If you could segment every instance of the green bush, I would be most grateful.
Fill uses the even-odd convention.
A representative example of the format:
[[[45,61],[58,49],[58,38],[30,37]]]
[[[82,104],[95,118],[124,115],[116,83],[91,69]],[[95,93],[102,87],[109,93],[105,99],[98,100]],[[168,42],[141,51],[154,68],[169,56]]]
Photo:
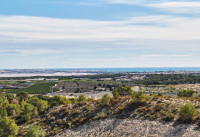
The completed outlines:
[[[159,98],[160,97],[163,97],[164,96],[163,93],[158,93]]]
[[[63,103],[63,105],[71,103],[70,102],[70,100],[65,97],[59,96],[60,95],[56,95],[52,97],[50,101],[52,107],[53,106],[58,105],[62,105]]]
[[[5,116],[7,116],[7,113],[6,109],[2,108],[0,108],[0,119]]]
[[[120,96],[125,96],[129,95],[132,96],[133,94],[133,89],[132,91],[131,87],[123,87],[121,86],[119,87],[112,92],[113,93],[113,97],[116,98],[118,98]]]
[[[20,92],[15,95],[19,98],[19,100],[20,102],[25,101],[27,101],[29,97],[29,94],[28,93],[24,91],[20,91]]]
[[[33,126],[31,126],[29,127],[25,136],[28,137],[44,137],[45,135],[45,133],[42,127],[37,125]]]
[[[194,95],[194,90],[183,90],[178,92],[178,97],[193,97]]]
[[[9,116],[17,116],[21,113],[21,109],[19,104],[9,104],[6,109]]]
[[[137,92],[139,93],[134,93],[132,97],[133,98],[133,102],[137,105],[142,105],[146,104],[147,101],[144,97],[144,93],[142,92]]]
[[[28,103],[27,103],[23,105],[22,106],[22,111],[23,111],[21,116],[21,120],[26,122],[27,121],[28,121],[37,116],[38,114],[37,108],[32,105]]]
[[[28,102],[38,108],[38,112],[43,112],[49,108],[49,106],[48,101],[38,99],[37,97],[32,97]]]
[[[194,117],[197,113],[197,111],[193,105],[191,104],[187,104],[183,106],[181,106],[179,113],[179,120],[184,123],[191,123]]]
[[[19,128],[16,124],[14,120],[9,119],[6,117],[5,117],[1,119],[0,122],[0,137],[15,137],[18,133]]]
[[[120,95],[118,91],[116,90],[115,89],[112,93],[114,98],[116,98],[120,97]]]
[[[7,98],[4,94],[0,94],[0,108],[6,108],[6,107],[9,103]]]
[[[10,104],[15,97],[13,94],[6,94],[7,100],[8,98],[8,100]]]
[[[175,116],[173,113],[168,113],[170,114],[165,114],[165,117],[164,115],[163,120],[167,122],[172,121],[174,120]]]
[[[87,100],[87,99],[84,95],[80,95],[77,100],[80,102],[86,102]]]
[[[103,105],[108,105],[110,103],[111,99],[111,97],[107,94],[105,94],[101,99],[100,104]]]

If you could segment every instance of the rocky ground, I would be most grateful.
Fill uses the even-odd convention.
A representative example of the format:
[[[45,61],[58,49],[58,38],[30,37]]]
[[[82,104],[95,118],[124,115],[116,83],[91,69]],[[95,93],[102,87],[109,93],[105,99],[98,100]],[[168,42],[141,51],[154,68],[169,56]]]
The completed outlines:
[[[158,121],[140,120],[121,119],[117,119],[115,118],[113,119],[108,119],[100,120],[85,124],[73,129],[69,129],[62,132],[55,136],[56,137],[200,137],[200,130],[197,125],[192,125],[176,124],[173,122],[167,123],[163,123]]]
[[[76,98],[81,95],[83,95],[88,98],[99,99],[104,95],[107,94],[112,97],[112,95],[113,97],[112,92],[108,91],[104,91],[98,92],[92,91],[94,92],[90,92],[76,93],[70,93],[56,92],[52,94],[53,93],[49,93],[45,95],[48,96],[53,96],[58,95],[63,96],[69,98]]]

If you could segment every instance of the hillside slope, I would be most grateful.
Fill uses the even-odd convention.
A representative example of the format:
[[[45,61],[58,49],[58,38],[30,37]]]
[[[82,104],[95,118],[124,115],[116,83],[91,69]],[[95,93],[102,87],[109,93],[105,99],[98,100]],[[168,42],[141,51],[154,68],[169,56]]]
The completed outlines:
[[[122,119],[118,119],[114,118],[115,119],[107,119],[95,121],[78,127],[79,128],[70,129],[66,130],[55,136],[56,137],[96,137],[94,136],[103,137],[140,137],[138,136],[147,137],[200,137],[200,131],[197,125],[193,125],[177,124],[177,125],[172,122],[165,123],[157,121],[141,120]]]

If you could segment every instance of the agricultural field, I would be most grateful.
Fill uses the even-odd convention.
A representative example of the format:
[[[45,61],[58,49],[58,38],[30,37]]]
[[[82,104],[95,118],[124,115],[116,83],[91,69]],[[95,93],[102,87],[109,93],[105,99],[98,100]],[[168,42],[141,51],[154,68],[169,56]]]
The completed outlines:
[[[1,89],[1,91],[8,93],[17,93],[21,91],[25,91],[30,94],[44,94],[57,91],[57,89],[52,87],[57,83],[55,82],[46,82],[44,83],[37,83],[25,88],[17,89]]]

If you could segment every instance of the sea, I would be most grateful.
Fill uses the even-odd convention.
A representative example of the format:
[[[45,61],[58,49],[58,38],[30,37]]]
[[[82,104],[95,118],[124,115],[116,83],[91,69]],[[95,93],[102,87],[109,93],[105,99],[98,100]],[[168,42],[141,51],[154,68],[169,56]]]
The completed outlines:
[[[140,67],[136,68],[79,68],[63,69],[54,69],[57,70],[79,70],[94,71],[112,72],[157,72],[172,71],[200,71],[200,67],[143,67],[139,68]]]

